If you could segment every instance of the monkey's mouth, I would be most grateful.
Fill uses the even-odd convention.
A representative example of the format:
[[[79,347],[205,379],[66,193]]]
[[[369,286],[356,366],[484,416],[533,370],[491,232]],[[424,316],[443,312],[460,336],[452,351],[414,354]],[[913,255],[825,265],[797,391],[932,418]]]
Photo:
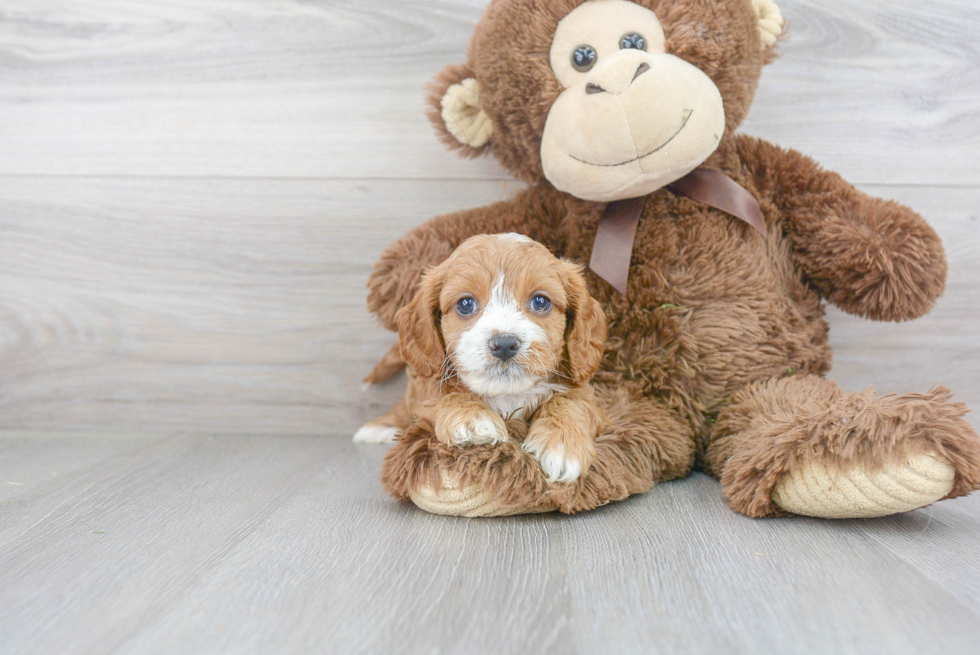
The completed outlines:
[[[569,154],[569,157],[587,165],[599,167],[617,167],[629,164],[643,159],[656,153],[661,150],[669,144],[683,131],[694,111],[694,109],[688,110],[680,126],[673,135],[660,145],[644,154],[622,162],[614,164],[602,164],[590,162],[579,158]]]

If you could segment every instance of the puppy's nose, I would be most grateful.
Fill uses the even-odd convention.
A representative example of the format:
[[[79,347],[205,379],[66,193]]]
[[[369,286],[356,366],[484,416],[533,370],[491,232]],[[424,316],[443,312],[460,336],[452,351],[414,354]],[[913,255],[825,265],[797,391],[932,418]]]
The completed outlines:
[[[489,347],[492,355],[503,362],[507,361],[516,355],[520,349],[521,343],[517,337],[507,334],[494,334],[489,341]]]

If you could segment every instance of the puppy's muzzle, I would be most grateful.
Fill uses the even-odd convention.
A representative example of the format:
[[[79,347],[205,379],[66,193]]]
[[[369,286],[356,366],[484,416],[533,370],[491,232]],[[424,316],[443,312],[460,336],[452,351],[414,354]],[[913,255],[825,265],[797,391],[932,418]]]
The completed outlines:
[[[519,353],[521,345],[520,340],[515,336],[508,334],[495,334],[489,339],[488,346],[492,355],[504,362],[509,360]]]

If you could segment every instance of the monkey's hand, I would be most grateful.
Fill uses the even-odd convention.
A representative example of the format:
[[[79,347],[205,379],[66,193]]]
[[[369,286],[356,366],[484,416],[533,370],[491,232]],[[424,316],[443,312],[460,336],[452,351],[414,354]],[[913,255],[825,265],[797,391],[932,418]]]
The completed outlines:
[[[899,203],[870,196],[858,190],[835,173],[825,171],[811,159],[795,151],[782,149],[758,139],[739,137],[739,150],[744,167],[752,174],[761,197],[775,205],[779,213],[781,228],[792,248],[794,261],[803,278],[825,298],[846,312],[875,320],[900,321],[914,319],[927,313],[944,290],[947,268],[944,251],[938,235],[920,215]]]

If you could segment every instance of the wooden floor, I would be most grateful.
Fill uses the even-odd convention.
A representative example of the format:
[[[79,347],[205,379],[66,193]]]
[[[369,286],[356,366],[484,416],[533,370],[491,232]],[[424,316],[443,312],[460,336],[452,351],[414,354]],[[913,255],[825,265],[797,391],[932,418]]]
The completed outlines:
[[[432,516],[384,497],[376,476],[385,448],[318,436],[146,435],[93,436],[33,433],[5,435],[0,446],[5,477],[0,487],[0,648],[3,653],[812,653],[973,654],[980,639],[980,495],[949,501],[910,514],[870,521],[754,520],[732,513],[723,502],[717,482],[701,474],[661,486],[647,494],[574,517],[555,515],[478,520]]]
[[[700,474],[582,516],[471,520],[433,517],[384,497],[377,478],[384,448],[351,445],[350,434],[402,392],[399,383],[363,393],[358,381],[394,341],[363,308],[369,266],[387,243],[431,216],[508,197],[521,187],[491,160],[462,162],[442,149],[425,120],[423,86],[443,65],[460,61],[486,0],[3,0],[0,4],[0,653],[878,653],[980,653],[980,496],[948,501],[902,516],[870,521],[748,520],[725,507],[716,482]],[[829,309],[835,378],[848,390],[915,391],[943,382],[973,408],[980,408],[980,18],[975,0],[778,0],[794,34],[765,75],[744,131],[804,151],[869,192],[908,204],[930,219],[945,242],[950,265],[948,290],[931,316],[905,325],[874,324]]]

